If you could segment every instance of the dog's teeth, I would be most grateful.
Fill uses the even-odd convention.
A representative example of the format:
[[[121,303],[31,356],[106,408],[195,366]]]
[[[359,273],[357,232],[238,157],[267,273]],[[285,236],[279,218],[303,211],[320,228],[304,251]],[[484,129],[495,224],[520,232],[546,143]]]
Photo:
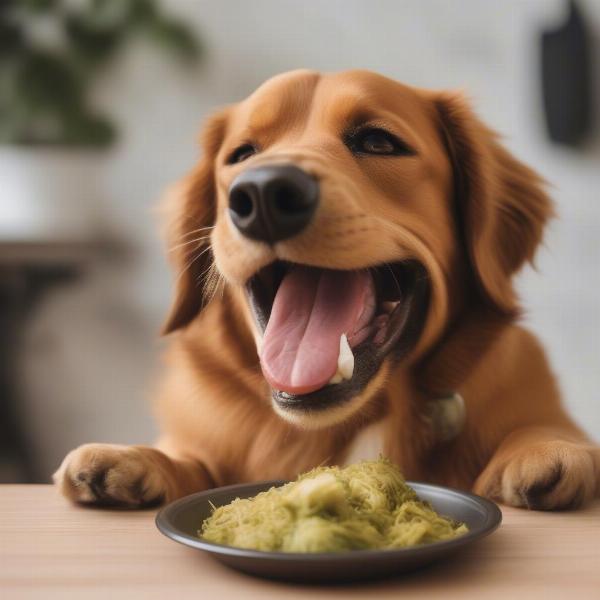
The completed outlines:
[[[381,308],[383,312],[387,314],[391,314],[398,304],[400,302],[396,301],[386,301],[381,304]]]
[[[351,379],[354,368],[354,356],[348,342],[346,335],[342,334],[340,338],[340,350],[338,359],[337,370],[336,372],[329,382],[331,384],[336,384],[342,382],[340,381]]]
[[[349,379],[352,377],[354,368],[354,356],[348,342],[346,335],[342,333],[340,340],[340,354],[338,360],[338,370],[344,379]]]

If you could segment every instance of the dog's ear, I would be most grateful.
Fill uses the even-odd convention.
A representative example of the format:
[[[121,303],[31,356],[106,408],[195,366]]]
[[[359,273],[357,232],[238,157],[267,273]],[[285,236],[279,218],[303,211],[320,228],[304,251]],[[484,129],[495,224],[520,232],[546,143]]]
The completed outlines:
[[[470,294],[462,311],[450,325],[441,340],[422,362],[417,373],[419,386],[432,397],[442,396],[458,389],[494,342],[520,312],[511,278],[527,261],[531,261],[541,240],[545,224],[553,214],[552,205],[544,190],[544,182],[537,174],[510,154],[498,141],[497,136],[478,119],[462,95],[442,92],[434,97],[439,125],[453,169],[454,191],[453,205],[460,236],[470,265],[469,272],[475,293]]]
[[[205,124],[201,137],[203,154],[200,162],[188,176],[176,184],[167,192],[163,206],[167,214],[167,229],[166,234],[169,256],[176,272],[175,295],[171,309],[163,328],[163,334],[167,334],[188,324],[204,307],[211,295],[208,289],[214,282],[213,259],[210,244],[210,236],[215,219],[216,203],[216,193],[214,163],[225,134],[229,110],[226,109],[210,117]]]
[[[456,214],[481,297],[489,307],[505,315],[516,315],[519,309],[510,278],[528,261],[532,261],[535,251],[541,240],[545,224],[553,212],[551,203],[544,190],[544,182],[535,172],[511,155],[498,141],[496,134],[487,128],[475,115],[462,95],[449,92],[437,95],[434,101],[439,115],[439,121],[453,168]]]

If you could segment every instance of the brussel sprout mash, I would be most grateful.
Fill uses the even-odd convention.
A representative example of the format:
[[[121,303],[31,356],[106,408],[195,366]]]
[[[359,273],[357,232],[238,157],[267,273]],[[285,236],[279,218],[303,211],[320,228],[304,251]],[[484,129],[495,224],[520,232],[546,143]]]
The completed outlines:
[[[439,515],[406,484],[398,468],[386,459],[366,461],[341,469],[337,467],[320,467],[298,477],[296,481],[265,491],[250,499],[237,499],[227,505],[215,509],[213,513],[202,525],[199,535],[207,541],[231,546],[268,551],[295,552],[332,552],[371,549],[400,548],[454,538],[468,531],[465,525]]]

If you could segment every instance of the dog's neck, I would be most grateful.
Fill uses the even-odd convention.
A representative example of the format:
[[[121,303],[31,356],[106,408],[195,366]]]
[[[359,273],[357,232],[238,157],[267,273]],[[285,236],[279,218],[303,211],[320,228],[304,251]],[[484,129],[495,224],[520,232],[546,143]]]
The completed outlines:
[[[437,445],[449,442],[456,438],[463,429],[466,415],[464,400],[460,394],[456,393],[449,396],[428,401],[425,406],[425,417],[429,422]],[[385,440],[386,424],[384,420],[369,424],[358,431],[350,443],[343,460],[343,465],[349,465],[364,460],[375,460],[381,455],[386,455]]]
[[[466,418],[466,410],[463,397],[459,393],[455,392],[448,396],[427,401],[425,406],[426,418],[429,420],[437,443],[445,443],[451,441],[457,437],[463,430]]]

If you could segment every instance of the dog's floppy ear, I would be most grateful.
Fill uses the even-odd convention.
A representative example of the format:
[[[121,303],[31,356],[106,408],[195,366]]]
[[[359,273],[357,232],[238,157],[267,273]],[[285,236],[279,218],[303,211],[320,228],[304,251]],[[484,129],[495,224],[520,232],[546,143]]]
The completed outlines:
[[[511,278],[527,261],[531,261],[542,238],[544,226],[553,212],[551,203],[544,190],[544,182],[535,172],[512,156],[498,141],[496,134],[487,128],[475,115],[461,94],[447,92],[436,95],[435,102],[442,130],[453,167],[456,210],[466,248],[481,297],[491,308],[507,315],[517,315],[518,308]]]
[[[544,182],[537,174],[510,154],[498,141],[497,136],[480,121],[460,94],[445,92],[434,96],[439,125],[453,168],[454,190],[453,204],[461,238],[470,264],[469,273],[475,292],[466,298],[466,304],[450,325],[439,343],[422,362],[418,371],[418,382],[421,388],[432,397],[442,396],[458,389],[495,341],[520,312],[511,278],[527,261],[531,261],[542,238],[544,226],[553,213],[551,202],[544,191]]]
[[[200,312],[207,302],[208,298],[207,288],[211,283],[213,259],[210,247],[210,235],[215,218],[216,198],[214,162],[224,137],[229,111],[226,109],[212,116],[207,120],[201,137],[203,153],[201,161],[187,177],[173,186],[167,193],[164,204],[167,214],[167,229],[168,251],[176,273],[175,296],[171,309],[163,328],[163,333],[167,334],[186,325]]]

